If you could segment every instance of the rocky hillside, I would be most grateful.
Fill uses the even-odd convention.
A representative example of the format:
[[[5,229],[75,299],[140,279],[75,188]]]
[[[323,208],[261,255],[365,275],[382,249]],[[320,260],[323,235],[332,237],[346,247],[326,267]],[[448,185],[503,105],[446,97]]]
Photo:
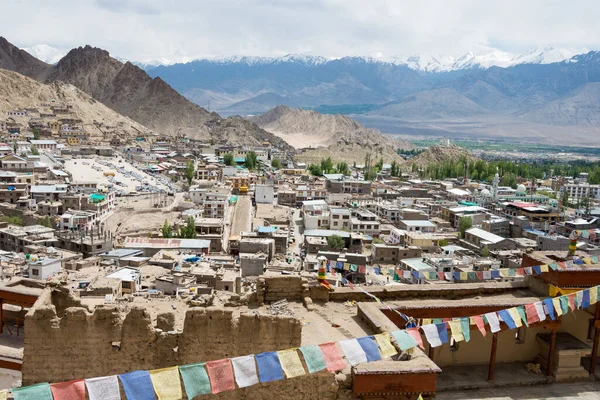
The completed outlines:
[[[258,145],[266,140],[277,146],[288,148],[287,143],[273,135],[240,118],[224,119],[215,113],[211,113],[186,99],[160,78],[152,78],[138,67],[128,62],[123,63],[111,57],[107,51],[89,46],[81,47],[72,50],[55,65],[48,65],[36,59],[2,39],[6,44],[2,64],[6,68],[32,77],[45,83],[64,82],[75,86],[117,112],[127,116],[159,134],[173,136],[179,135],[201,140],[220,140],[226,137],[232,144],[243,145]]]
[[[18,72],[23,75],[36,79],[43,75],[43,74],[51,66],[35,58],[25,51],[20,49],[13,45],[4,38],[0,36],[0,69],[4,69]]]
[[[26,108],[41,108],[45,105],[52,104],[56,105],[67,104],[72,106],[73,115],[83,121],[83,126],[93,137],[102,138],[103,128],[97,126],[99,122],[105,126],[116,127],[116,131],[127,135],[134,136],[152,133],[149,129],[127,117],[125,117],[97,101],[84,92],[72,85],[59,82],[48,84],[44,84],[14,72],[0,69],[0,115],[5,115],[10,110]]]
[[[426,166],[429,164],[442,164],[447,161],[453,161],[463,157],[470,161],[475,161],[478,159],[467,150],[454,145],[448,146],[431,146],[425,151],[406,161],[407,164],[415,164],[418,166]]]
[[[278,106],[261,115],[249,119],[262,128],[277,135],[296,148],[305,150],[298,158],[309,161],[324,156],[330,156],[336,160],[342,159],[355,161],[358,156],[357,150],[360,154],[370,152],[390,161],[399,159],[396,153],[396,149],[409,149],[413,146],[407,142],[398,140],[383,134],[377,130],[366,128],[356,121],[346,116],[321,114],[315,111],[296,109],[285,106]]]

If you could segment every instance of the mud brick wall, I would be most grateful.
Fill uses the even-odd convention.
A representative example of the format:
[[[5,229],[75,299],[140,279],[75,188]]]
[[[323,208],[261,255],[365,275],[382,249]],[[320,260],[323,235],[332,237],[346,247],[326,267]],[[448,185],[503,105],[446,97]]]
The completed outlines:
[[[298,276],[276,276],[272,277],[262,277],[257,280],[257,299],[259,304],[275,302],[284,299],[291,301],[302,300],[309,295],[308,288],[308,284],[306,279]]]
[[[248,314],[234,315],[231,311],[215,308],[193,308],[187,311],[182,332],[164,332],[152,326],[151,316],[144,308],[134,307],[127,313],[122,313],[117,306],[112,305],[97,307],[92,313],[83,307],[66,292],[55,288],[47,288],[26,315],[24,353],[22,374],[24,385],[45,381],[54,382],[117,374],[139,369],[153,369],[236,356],[301,346],[301,322],[293,317]]]

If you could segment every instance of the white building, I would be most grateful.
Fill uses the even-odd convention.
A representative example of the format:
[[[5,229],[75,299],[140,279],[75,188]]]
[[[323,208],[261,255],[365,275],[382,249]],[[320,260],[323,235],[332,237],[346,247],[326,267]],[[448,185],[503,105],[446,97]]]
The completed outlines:
[[[28,272],[31,279],[45,280],[57,274],[61,271],[61,266],[62,264],[61,259],[49,258],[45,258],[40,260],[29,263]]]
[[[587,197],[591,197],[595,199],[600,199],[600,185],[592,185],[585,183],[580,184],[565,184],[562,189],[567,191],[569,195],[569,199],[573,202],[577,202],[577,200]]]
[[[437,229],[437,225],[427,220],[401,220],[397,223],[399,228],[409,232],[414,232],[418,231],[425,232],[435,232]]]
[[[255,184],[255,193],[254,197],[256,203],[265,204],[273,204],[275,199],[274,190],[273,185],[261,184]]]
[[[302,208],[304,224],[304,230],[323,229],[329,229],[330,214],[328,205],[325,200],[307,200],[302,202]]]

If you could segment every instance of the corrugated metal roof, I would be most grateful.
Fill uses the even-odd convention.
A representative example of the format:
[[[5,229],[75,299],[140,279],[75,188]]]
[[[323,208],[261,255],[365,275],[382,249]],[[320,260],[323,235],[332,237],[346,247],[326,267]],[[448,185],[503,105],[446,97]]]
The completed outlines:
[[[210,247],[210,240],[198,239],[186,239],[164,238],[154,238],[132,237],[125,238],[124,247],[135,248],[154,248],[177,249],[202,249]]]

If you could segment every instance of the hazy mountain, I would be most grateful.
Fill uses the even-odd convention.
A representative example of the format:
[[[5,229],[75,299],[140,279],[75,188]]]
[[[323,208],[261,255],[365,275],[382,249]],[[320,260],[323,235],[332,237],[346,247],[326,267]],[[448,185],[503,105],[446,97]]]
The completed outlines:
[[[34,57],[48,64],[55,64],[68,53],[45,44],[40,44],[29,47],[23,48],[21,49],[25,51]]]

